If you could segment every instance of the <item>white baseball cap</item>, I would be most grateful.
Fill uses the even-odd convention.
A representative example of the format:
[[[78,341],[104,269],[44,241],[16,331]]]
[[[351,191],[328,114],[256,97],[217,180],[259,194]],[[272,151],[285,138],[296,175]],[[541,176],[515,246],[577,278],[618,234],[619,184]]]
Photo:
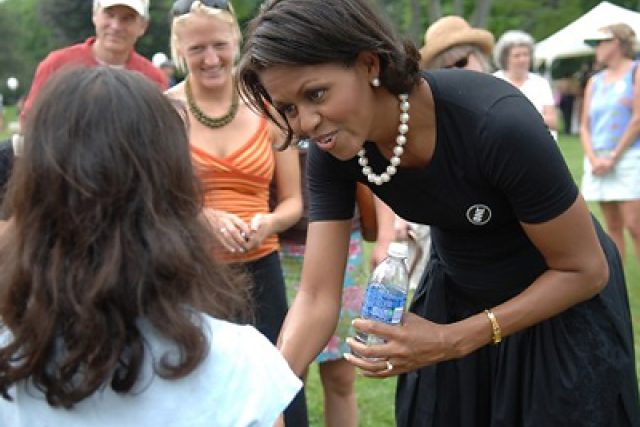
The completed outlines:
[[[149,0],[94,0],[94,11],[96,7],[106,8],[119,5],[127,6],[135,11],[143,17],[148,18],[149,16]]]

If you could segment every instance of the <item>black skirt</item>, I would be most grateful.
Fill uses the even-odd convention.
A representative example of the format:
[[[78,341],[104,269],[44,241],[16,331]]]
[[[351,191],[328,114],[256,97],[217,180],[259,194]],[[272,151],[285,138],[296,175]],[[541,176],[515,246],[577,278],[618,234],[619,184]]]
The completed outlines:
[[[398,427],[605,427],[640,426],[640,413],[630,312],[622,265],[617,251],[611,240],[596,223],[597,232],[609,264],[610,275],[608,284],[600,294],[585,302],[579,304],[550,319],[507,337],[497,346],[486,346],[461,359],[448,361],[399,376],[396,398],[396,418]],[[438,323],[452,323],[480,312],[487,307],[458,289],[445,273],[434,250],[409,311]]]

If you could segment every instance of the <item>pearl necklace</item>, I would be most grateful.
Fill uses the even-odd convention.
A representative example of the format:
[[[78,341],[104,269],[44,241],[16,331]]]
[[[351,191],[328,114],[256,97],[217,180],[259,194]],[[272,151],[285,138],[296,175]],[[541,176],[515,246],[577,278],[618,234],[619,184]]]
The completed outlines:
[[[408,112],[410,105],[408,98],[408,94],[400,94],[398,97],[400,101],[400,114],[399,119],[400,123],[398,127],[398,135],[396,138],[396,145],[393,150],[393,155],[390,160],[390,164],[383,173],[379,174],[374,173],[366,156],[366,151],[363,147],[358,153],[359,160],[358,161],[359,165],[362,166],[362,174],[371,182],[380,185],[391,180],[392,176],[394,176],[400,163],[400,158],[404,152],[403,146],[407,143],[406,135],[409,130],[408,124],[409,118]]]

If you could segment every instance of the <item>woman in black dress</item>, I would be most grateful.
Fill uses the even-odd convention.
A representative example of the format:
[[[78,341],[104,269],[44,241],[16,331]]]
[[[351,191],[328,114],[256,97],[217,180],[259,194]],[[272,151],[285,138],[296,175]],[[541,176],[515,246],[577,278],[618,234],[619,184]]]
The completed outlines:
[[[300,289],[280,335],[279,347],[295,371],[301,373],[323,346],[336,325],[354,198],[355,182],[364,182],[402,218],[432,226],[433,252],[409,311],[399,327],[359,319],[353,325],[359,330],[384,336],[387,344],[367,347],[352,340],[352,351],[369,359],[345,356],[368,376],[379,378],[400,374],[395,412],[399,426],[640,426],[640,420],[631,323],[622,267],[614,245],[591,215],[539,114],[517,89],[491,76],[456,69],[419,73],[417,50],[409,43],[402,44],[366,0],[278,0],[268,3],[252,23],[239,69],[241,90],[254,106],[268,115],[272,104],[281,116],[271,118],[288,130],[290,137],[309,138],[308,183],[310,198],[310,222]]]

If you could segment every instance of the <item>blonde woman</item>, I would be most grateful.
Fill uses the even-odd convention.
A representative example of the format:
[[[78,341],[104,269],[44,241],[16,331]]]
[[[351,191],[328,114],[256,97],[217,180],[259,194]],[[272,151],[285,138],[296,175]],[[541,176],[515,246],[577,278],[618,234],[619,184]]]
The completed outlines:
[[[222,245],[215,253],[218,258],[233,264],[242,264],[252,276],[257,328],[272,342],[276,342],[287,308],[284,280],[279,259],[277,234],[293,225],[300,217],[302,209],[298,156],[294,149],[278,151],[281,133],[263,117],[250,110],[239,98],[235,83],[234,62],[238,55],[240,39],[240,30],[231,4],[223,0],[194,1],[180,0],[173,3],[171,40],[173,60],[180,69],[187,72],[185,80],[168,91],[169,96],[184,103],[187,107],[192,157],[205,195],[205,214]],[[302,427],[307,424],[304,397],[301,393],[285,414],[287,424]],[[273,179],[276,183],[278,199],[273,211],[269,211],[269,186]]]
[[[637,61],[633,61],[636,36],[632,28],[625,24],[615,24],[603,28],[584,42],[595,47],[596,61],[607,68],[591,77],[586,87],[581,129],[581,139],[585,155],[582,191],[587,200],[599,202],[608,232],[625,258],[624,229],[628,230],[635,249],[636,257],[640,261],[640,74]]]

